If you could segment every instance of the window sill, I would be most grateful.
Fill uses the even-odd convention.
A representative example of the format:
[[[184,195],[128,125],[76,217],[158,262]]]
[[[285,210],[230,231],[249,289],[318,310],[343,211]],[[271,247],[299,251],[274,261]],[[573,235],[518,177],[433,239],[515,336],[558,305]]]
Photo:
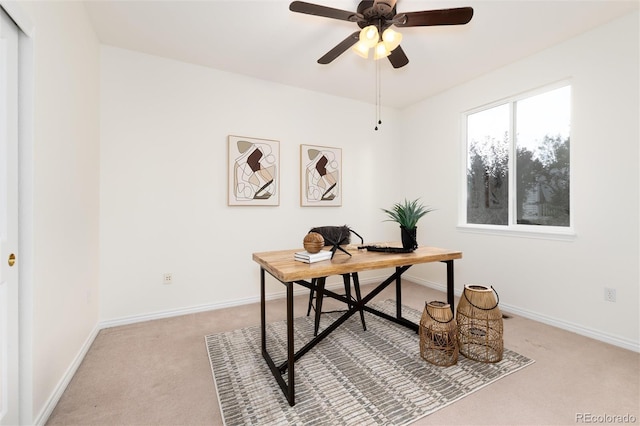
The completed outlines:
[[[456,227],[457,230],[462,232],[512,237],[552,240],[565,241],[574,241],[577,236],[573,228],[550,229],[550,226],[543,229],[533,226],[520,225],[511,227],[507,226],[464,224]]]

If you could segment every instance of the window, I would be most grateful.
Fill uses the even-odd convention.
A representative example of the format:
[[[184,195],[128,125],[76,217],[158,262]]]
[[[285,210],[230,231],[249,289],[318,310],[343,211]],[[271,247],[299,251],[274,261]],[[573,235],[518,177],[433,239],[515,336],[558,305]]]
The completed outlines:
[[[570,202],[570,110],[571,86],[565,85],[533,94],[517,97],[500,104],[466,113],[466,174],[464,223],[468,225],[488,225],[495,228],[546,231],[558,230],[571,227]]]

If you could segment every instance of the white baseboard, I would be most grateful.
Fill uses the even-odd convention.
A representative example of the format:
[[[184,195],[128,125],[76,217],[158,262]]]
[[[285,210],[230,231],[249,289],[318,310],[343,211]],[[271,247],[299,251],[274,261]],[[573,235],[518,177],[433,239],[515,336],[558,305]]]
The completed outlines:
[[[575,324],[556,318],[547,316],[528,310],[501,302],[501,310],[552,326],[591,338],[636,352],[640,352],[640,343],[615,336]],[[103,321],[98,324],[98,330],[118,326],[159,319],[220,309],[254,303],[261,301],[258,295],[250,298],[238,299],[210,304],[200,305],[121,318]],[[426,280],[406,274],[403,279],[446,293],[446,285]],[[360,281],[363,285],[379,282],[387,277],[370,277]],[[284,291],[268,294],[266,300],[272,300],[283,298],[287,295]],[[301,287],[294,290],[294,295],[308,294],[308,289]],[[342,282],[328,284],[327,288],[332,290],[342,288]],[[461,296],[461,290],[455,290],[456,296]]]
[[[73,362],[59,382],[46,405],[35,421],[34,425],[44,425],[63,394],[100,330],[107,328],[172,317],[256,303],[260,301],[259,295],[252,297],[200,305],[125,317],[110,320],[100,321],[92,331],[79,351]],[[640,352],[640,344],[636,342],[577,325],[572,323],[543,315],[511,305],[501,303],[501,310],[552,326],[633,351]],[[405,279],[420,285],[444,292],[446,292],[446,285],[425,280],[414,276],[406,275]],[[266,300],[273,300],[285,297],[285,291],[268,294]],[[362,285],[378,282],[385,277],[370,277],[361,281]],[[294,295],[308,294],[308,289],[302,287],[294,291]],[[342,288],[342,283],[327,284],[328,289],[337,289]],[[455,295],[460,296],[462,291],[457,290]]]
[[[587,337],[629,350],[636,352],[640,352],[640,342],[615,336],[559,319],[541,314],[512,305],[501,302],[500,309],[505,312],[520,316],[555,327]],[[446,292],[446,286],[409,275],[405,275],[406,279],[420,285]],[[462,291],[457,289],[455,292],[456,296],[462,296]]]
[[[502,311],[517,315],[571,332],[600,341],[629,350],[636,352],[640,352],[640,343],[627,339],[612,335],[596,330],[588,328],[559,319],[543,315],[507,304],[501,303],[500,305]]]
[[[260,301],[260,297],[251,297],[249,298],[239,299],[209,304],[195,305],[193,306],[154,312],[100,321],[98,325],[99,329],[103,329],[149,321],[197,313],[244,305]]]
[[[198,305],[174,309],[118,318],[109,320],[100,321],[98,325],[99,330],[103,329],[142,322],[173,317],[215,310],[260,302],[260,295],[247,298],[231,300],[209,304]],[[286,290],[274,293],[271,293],[266,296],[266,300],[272,300],[286,298]],[[297,285],[294,291],[294,296],[309,294],[309,289]],[[342,288],[343,284],[341,283],[328,283],[325,288],[332,290]],[[375,283],[375,279],[368,280]],[[364,285],[368,282],[361,281]]]
[[[76,372],[86,355],[98,334],[100,330],[99,326],[96,325],[91,331],[71,364],[54,389],[45,406],[34,420],[33,424],[38,426],[45,425],[50,416]]]

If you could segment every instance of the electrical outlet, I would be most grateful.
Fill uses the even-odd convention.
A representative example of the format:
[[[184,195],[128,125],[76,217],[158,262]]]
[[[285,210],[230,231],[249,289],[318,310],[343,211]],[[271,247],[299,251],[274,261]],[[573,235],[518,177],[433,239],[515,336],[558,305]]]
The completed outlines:
[[[605,288],[604,291],[604,300],[610,302],[616,302],[616,289],[610,288]]]
[[[173,278],[172,273],[164,273],[163,275],[163,279],[162,283],[166,285],[169,284],[173,284]]]

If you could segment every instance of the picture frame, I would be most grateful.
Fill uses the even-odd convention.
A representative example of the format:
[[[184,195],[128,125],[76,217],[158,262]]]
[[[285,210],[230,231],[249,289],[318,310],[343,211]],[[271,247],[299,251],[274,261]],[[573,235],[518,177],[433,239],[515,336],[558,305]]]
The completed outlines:
[[[228,140],[228,206],[278,206],[280,201],[279,189],[280,185],[279,173],[280,169],[280,162],[279,141],[259,138],[229,135]]]
[[[306,207],[319,207],[342,206],[342,148],[302,144],[300,147],[300,188],[301,206]]]

